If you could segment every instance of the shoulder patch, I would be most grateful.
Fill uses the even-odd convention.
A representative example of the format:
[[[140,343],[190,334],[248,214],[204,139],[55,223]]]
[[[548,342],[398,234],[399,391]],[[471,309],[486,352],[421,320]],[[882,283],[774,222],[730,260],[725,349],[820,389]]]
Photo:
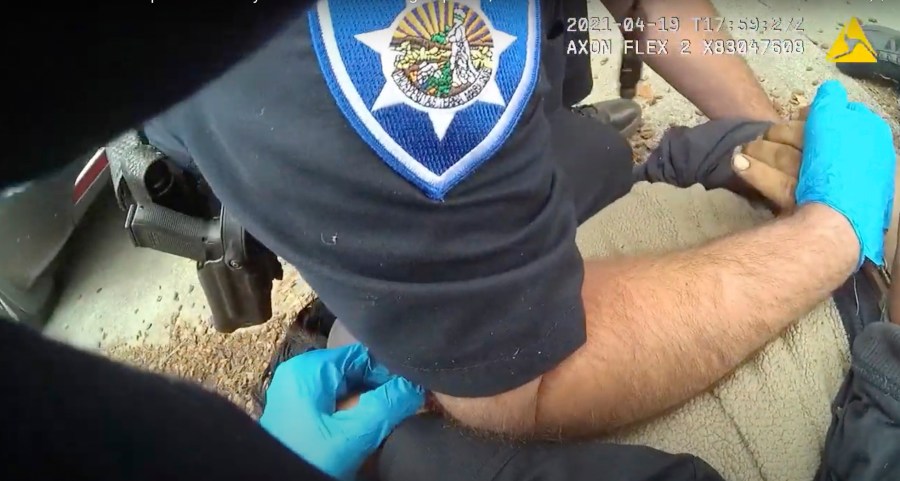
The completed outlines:
[[[534,90],[538,75],[540,44],[539,0],[321,0],[309,13],[311,38],[329,89],[352,126],[391,168],[422,190],[429,198],[442,200],[448,191],[494,154],[513,130]]]

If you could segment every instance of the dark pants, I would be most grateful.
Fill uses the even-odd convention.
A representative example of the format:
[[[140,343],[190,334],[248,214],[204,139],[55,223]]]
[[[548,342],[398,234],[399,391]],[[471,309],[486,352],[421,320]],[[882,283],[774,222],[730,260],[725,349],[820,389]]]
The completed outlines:
[[[868,481],[900,479],[900,325],[881,321],[881,310],[874,289],[864,276],[856,275],[834,295],[851,342],[851,368],[833,403],[832,422],[828,432],[822,462],[815,481]]]
[[[579,223],[584,222],[604,207],[628,192],[631,188],[632,150],[627,140],[622,137],[617,129],[573,112],[570,107],[582,101],[592,90],[593,80],[589,55],[567,55],[567,45],[589,39],[589,32],[567,32],[565,18],[586,18],[588,14],[587,2],[583,0],[545,2],[545,17],[554,21],[544,21],[545,29],[542,50],[542,63],[554,93],[545,97],[547,120],[551,127],[551,140],[560,180],[571,193]]]
[[[471,434],[462,429],[447,425],[445,421],[435,416],[419,416],[406,421],[392,433],[386,442],[379,457],[378,476],[381,481],[577,481],[722,481],[721,477],[707,464],[698,458],[688,455],[671,455],[648,447],[616,445],[597,441],[577,443],[552,443],[548,442],[520,444],[489,439]]]
[[[593,86],[593,81],[591,65],[591,57],[587,55],[564,55],[565,63],[562,96],[563,104],[571,107],[580,102],[591,93]],[[564,29],[563,38],[565,48],[570,44],[578,45],[590,39],[590,32],[569,32],[565,25],[565,18],[588,18],[588,9],[586,1],[568,1],[562,2],[563,16],[556,19],[556,27]]]

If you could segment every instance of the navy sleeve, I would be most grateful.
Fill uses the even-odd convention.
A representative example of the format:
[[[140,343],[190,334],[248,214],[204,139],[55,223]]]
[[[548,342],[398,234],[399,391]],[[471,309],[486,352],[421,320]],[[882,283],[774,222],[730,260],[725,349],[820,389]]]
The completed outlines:
[[[331,173],[342,181],[311,189],[303,203],[316,203],[316,212],[305,212],[295,220],[302,225],[302,248],[282,248],[336,316],[392,370],[439,392],[463,397],[493,395],[515,388],[550,370],[585,342],[582,296],[583,263],[575,244],[576,216],[548,154],[539,113],[533,121],[523,125],[503,150],[462,184],[443,202],[430,201],[366,151],[330,145],[320,153],[327,158],[366,159]],[[351,136],[342,146],[357,143]]]
[[[189,101],[166,113],[157,125],[181,138],[215,193],[255,237],[293,265],[347,328],[393,371],[438,392],[465,397],[490,396],[515,388],[552,369],[585,342],[582,296],[583,263],[574,241],[577,219],[573,199],[556,162],[549,130],[547,97],[552,93],[545,73],[516,128],[498,152],[453,189],[443,201],[432,200],[382,162],[343,117],[324,82],[311,47],[305,19],[300,19],[258,53]]]

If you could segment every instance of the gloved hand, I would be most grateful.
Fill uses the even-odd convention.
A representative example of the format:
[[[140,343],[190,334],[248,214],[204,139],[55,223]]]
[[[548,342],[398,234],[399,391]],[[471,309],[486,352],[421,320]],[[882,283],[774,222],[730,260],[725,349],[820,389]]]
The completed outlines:
[[[802,157],[803,133],[809,112],[809,105],[792,114],[790,122],[777,124],[770,127],[762,137],[742,146],[733,159],[733,167],[738,177],[747,188],[762,195],[775,211],[782,213],[790,212],[796,207],[795,192]],[[896,264],[900,264],[900,256],[896,255],[900,245],[900,191],[899,169],[895,173],[895,190],[890,224],[884,240],[884,256],[888,273],[899,272]]]
[[[266,405],[259,422],[271,434],[296,453],[326,473],[340,480],[351,480],[368,456],[374,452],[395,426],[418,410],[424,403],[424,391],[403,378],[392,375],[384,367],[371,360],[367,349],[359,343],[338,348],[315,350],[296,356],[282,363],[276,370],[266,393]],[[356,405],[347,410],[335,412],[337,402],[350,393],[364,391]]]
[[[821,85],[811,106],[804,133],[804,146],[795,197],[798,207],[813,202],[826,205],[845,216],[853,228],[860,243],[861,249],[858,266],[867,258],[880,267],[884,264],[884,235],[889,225],[895,185],[895,155],[891,130],[887,123],[861,103],[849,102],[844,87],[837,81],[831,80]]]

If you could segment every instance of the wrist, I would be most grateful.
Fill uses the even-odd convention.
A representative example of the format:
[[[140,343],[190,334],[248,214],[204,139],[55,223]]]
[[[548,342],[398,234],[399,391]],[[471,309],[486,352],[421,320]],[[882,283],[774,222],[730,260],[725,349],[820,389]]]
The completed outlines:
[[[795,215],[804,226],[803,230],[811,235],[827,239],[837,260],[849,266],[853,272],[858,268],[862,260],[862,251],[860,239],[849,219],[843,214],[837,210],[824,204],[816,202],[811,202],[801,206],[796,210]]]

